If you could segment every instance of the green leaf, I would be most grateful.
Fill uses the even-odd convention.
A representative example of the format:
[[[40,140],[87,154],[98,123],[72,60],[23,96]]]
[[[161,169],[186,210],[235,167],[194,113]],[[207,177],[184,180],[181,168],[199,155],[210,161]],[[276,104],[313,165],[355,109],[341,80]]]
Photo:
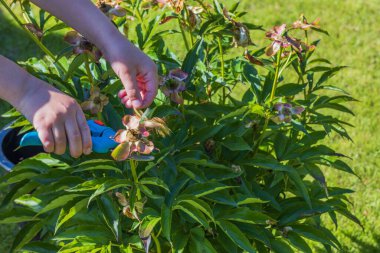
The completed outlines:
[[[232,151],[251,151],[252,149],[249,145],[242,137],[232,136],[231,136],[222,141],[222,145]]]
[[[199,142],[202,142],[212,137],[218,133],[224,126],[225,125],[218,125],[214,126],[208,126],[201,129],[197,131],[186,141],[182,144],[180,148],[184,148],[188,146],[193,145]]]
[[[195,66],[198,61],[203,61],[204,55],[204,48],[205,44],[203,38],[195,42],[193,47],[187,54],[183,62],[182,69],[185,72],[189,74],[188,80],[189,82],[192,78],[192,73]]]
[[[221,220],[216,222],[216,223],[225,234],[237,245],[242,249],[250,253],[255,252],[256,252],[252,245],[247,238],[238,227],[230,222],[222,220]]]
[[[63,241],[70,241],[76,239],[81,241],[85,241],[86,243],[97,244],[107,244],[114,239],[114,235],[107,229],[104,229],[104,225],[82,225],[80,226],[74,226],[70,227],[56,235],[52,240]]]
[[[14,251],[18,251],[20,249],[26,244],[32,240],[41,230],[43,226],[43,222],[41,221],[34,221],[36,222],[31,222],[25,225],[18,233],[15,237],[13,243],[12,248]]]
[[[156,177],[151,177],[147,178],[144,178],[139,181],[140,184],[145,185],[154,185],[159,187],[162,188],[168,192],[170,192],[170,191],[167,185],[160,179]]]
[[[116,241],[120,241],[121,230],[119,216],[119,212],[118,208],[109,195],[105,194],[104,194],[97,200],[98,206],[107,225],[112,232],[115,236]]]
[[[73,200],[76,199],[85,197],[85,195],[81,194],[67,194],[62,196],[61,196],[53,200],[48,204],[41,209],[37,214],[38,215],[40,215],[57,208],[65,206],[67,203],[68,202]]]
[[[206,228],[210,227],[206,218],[202,212],[198,209],[190,204],[185,202],[181,202],[173,206],[173,210],[180,210],[187,214],[188,215],[200,224]]]
[[[106,192],[113,190],[113,189],[130,187],[132,186],[132,182],[130,180],[126,179],[110,179],[108,180],[99,186],[95,192],[90,196],[88,204],[96,197]]]
[[[291,243],[293,245],[297,248],[303,252],[308,253],[312,253],[312,251],[311,249],[305,240],[300,236],[292,231],[289,231],[287,234],[287,238]]]
[[[294,83],[289,83],[278,87],[276,90],[276,96],[294,96],[298,94],[304,90],[306,86],[306,85]]]
[[[294,232],[298,234],[311,240],[319,242],[323,244],[327,244],[334,247],[338,249],[340,246],[335,243],[336,237],[332,238],[321,230],[321,228],[317,228],[310,225],[292,225],[292,228]]]
[[[73,205],[66,206],[62,208],[58,217],[55,228],[55,232],[53,233],[57,233],[57,232],[61,226],[72,218],[79,212],[84,208],[85,208],[88,200],[88,198],[84,198]]]
[[[213,211],[212,210],[208,203],[191,195],[181,195],[177,197],[175,204],[180,204],[183,202],[187,203],[192,206],[198,209],[206,215],[213,221],[214,221]]]
[[[308,189],[303,181],[297,172],[293,171],[292,172],[288,172],[289,177],[299,192],[303,197],[310,208],[312,208],[312,206],[310,196],[308,190]]]
[[[54,253],[59,252],[59,247],[55,245],[47,243],[47,242],[32,241],[24,246],[23,245],[22,252],[26,251],[29,252],[48,253]]]
[[[234,186],[229,186],[222,184],[218,182],[208,182],[204,183],[196,183],[186,188],[182,193],[185,194],[191,194],[195,196],[196,197],[200,197],[205,196],[212,193],[223,190],[228,189],[234,188]]]
[[[171,207],[169,207],[164,203],[161,207],[161,225],[163,234],[166,239],[170,242],[171,242],[171,238],[172,220],[172,211]]]
[[[218,164],[211,161],[209,161],[205,159],[186,158],[185,158],[178,160],[178,165],[183,164],[199,165],[200,166],[212,168],[221,169],[230,169],[230,168],[222,164]]]
[[[4,211],[0,213],[0,224],[8,224],[25,222],[30,221],[34,221],[39,220],[39,219],[35,217],[35,212],[34,212],[29,209],[21,207],[15,207],[8,211],[4,212]]]
[[[217,217],[218,220],[222,220],[220,219],[234,221],[245,223],[254,224],[262,224],[266,225],[268,220],[269,221],[273,221],[273,219],[269,216],[258,211],[251,210],[250,208],[246,207],[238,207],[240,208],[236,208],[222,211]]]
[[[73,60],[69,66],[69,68],[67,72],[64,80],[67,81],[74,73],[84,62],[87,56],[86,54],[78,54]]]
[[[142,221],[139,230],[139,234],[140,238],[145,238],[149,237],[152,232],[154,228],[158,223],[161,219],[160,217],[146,216]]]

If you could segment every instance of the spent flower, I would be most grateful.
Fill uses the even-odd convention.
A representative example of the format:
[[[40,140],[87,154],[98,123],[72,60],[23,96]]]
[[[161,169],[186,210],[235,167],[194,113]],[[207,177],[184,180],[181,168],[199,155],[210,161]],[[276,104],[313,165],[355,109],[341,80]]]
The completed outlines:
[[[247,26],[242,23],[238,22],[231,17],[227,9],[225,7],[223,10],[224,17],[231,22],[233,26],[233,31],[232,29],[233,35],[233,45],[236,47],[243,46],[241,47],[246,47],[250,45],[254,45],[251,39],[249,30]]]
[[[126,128],[118,131],[113,139],[120,144],[116,147],[112,153],[113,158],[118,161],[122,161],[132,157],[133,154],[136,153],[144,155],[149,155],[155,148],[153,142],[147,139],[150,135],[150,131],[155,131],[162,136],[168,135],[170,131],[167,127],[164,121],[160,118],[155,117],[151,119],[143,119],[137,115],[125,115],[122,120],[123,124]]]
[[[183,99],[180,94],[182,91],[186,90],[186,85],[184,81],[188,78],[188,74],[180,69],[172,69],[174,70],[170,70],[168,75],[162,78],[160,86],[162,92],[174,102],[178,104],[182,104],[184,102]]]
[[[90,98],[86,101],[84,101],[81,105],[82,109],[86,111],[90,111],[92,115],[93,114],[96,114],[102,111],[105,105],[109,104],[109,100],[107,96],[101,93],[99,88],[97,87],[92,87],[90,91]]]
[[[295,29],[308,30],[312,28],[320,28],[319,24],[320,18],[315,19],[313,22],[309,23],[308,22],[305,16],[302,14],[299,20],[295,21],[292,25],[293,28]]]
[[[284,122],[288,123],[291,122],[293,114],[294,115],[298,115],[302,113],[305,109],[303,107],[299,106],[294,106],[289,103],[276,103],[274,106],[274,108],[277,114],[273,117],[272,118],[273,121],[278,124]]]
[[[126,16],[127,12],[124,8],[120,6],[121,0],[99,0],[96,4],[101,11],[109,18],[111,19],[115,16],[118,17],[122,17]]]
[[[73,46],[73,53],[76,54],[87,54],[91,56],[95,61],[97,61],[101,58],[102,54],[100,50],[93,44],[80,34],[78,32],[74,31],[70,31],[64,36],[64,40],[72,46]]]

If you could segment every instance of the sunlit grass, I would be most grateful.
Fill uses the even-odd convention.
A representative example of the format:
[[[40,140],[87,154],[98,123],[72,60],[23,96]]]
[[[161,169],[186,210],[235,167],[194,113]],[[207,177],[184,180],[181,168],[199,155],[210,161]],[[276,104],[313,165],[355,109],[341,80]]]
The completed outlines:
[[[241,9],[249,12],[244,19],[255,24],[263,24],[265,29],[270,29],[274,24],[290,23],[297,19],[302,12],[311,20],[317,17],[321,17],[321,24],[324,29],[329,31],[330,37],[322,36],[322,40],[317,52],[319,56],[330,59],[334,65],[346,65],[350,67],[331,79],[330,83],[344,88],[361,102],[350,104],[350,108],[357,114],[355,118],[344,115],[339,115],[343,120],[347,120],[357,127],[350,130],[354,143],[332,136],[329,141],[338,152],[346,154],[353,159],[349,162],[361,179],[330,169],[326,169],[327,183],[331,186],[352,188],[357,192],[349,197],[353,205],[351,209],[361,220],[365,228],[364,233],[360,227],[344,218],[339,218],[339,227],[336,233],[342,243],[345,252],[380,252],[380,222],[378,218],[380,214],[380,174],[378,168],[380,164],[380,119],[378,112],[380,105],[378,97],[380,93],[380,34],[379,18],[380,4],[378,0],[367,1],[361,0],[296,0],[290,1],[256,0],[241,0],[242,4]],[[0,34],[2,34],[0,42],[0,54],[4,54],[15,60],[24,60],[29,57],[35,56],[40,57],[41,53],[21,31],[4,19],[0,12]],[[7,252],[9,245],[7,241],[11,240],[12,230],[7,226],[0,226],[0,252]],[[264,32],[253,32],[252,36],[255,43],[261,47],[268,43],[264,38]],[[52,37],[49,42],[52,48],[57,48],[60,38]],[[233,1],[223,1],[230,5]]]

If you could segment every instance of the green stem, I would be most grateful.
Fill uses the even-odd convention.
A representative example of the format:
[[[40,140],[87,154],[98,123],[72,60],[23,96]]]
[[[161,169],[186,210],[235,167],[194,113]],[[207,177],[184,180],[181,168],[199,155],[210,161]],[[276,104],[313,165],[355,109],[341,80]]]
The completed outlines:
[[[277,55],[276,67],[275,74],[270,98],[269,103],[271,105],[275,96],[275,93],[277,88],[280,71],[281,56],[283,51],[283,48],[281,48]],[[253,156],[255,156],[258,151],[261,144],[264,138],[264,135],[269,123],[269,115],[266,115],[265,121],[262,132],[253,151]]]
[[[224,83],[225,73],[225,69],[224,54],[222,45],[222,41],[220,37],[218,37],[219,55],[220,55],[221,67],[221,74],[222,80]],[[223,87],[222,91],[223,95],[222,100],[223,105],[225,104],[226,100],[226,88],[224,84]]]
[[[88,76],[91,87],[94,87],[95,86],[93,76],[92,78],[92,74],[90,68],[90,64],[89,60],[88,55],[85,55],[85,67],[87,75]]]
[[[55,57],[53,53],[46,47],[45,47],[37,37],[28,30],[18,18],[4,0],[0,0],[0,2],[4,7],[7,11],[13,18],[18,24],[28,35],[39,47],[42,51],[52,59],[55,64],[59,67],[62,72],[66,74],[67,72],[63,66],[57,61],[55,61]]]
[[[178,21],[181,32],[185,45],[187,51],[191,50],[190,49],[189,44],[187,40],[185,32],[181,23],[181,21],[179,18]]]
[[[280,67],[281,56],[283,51],[283,49],[281,48],[277,55],[276,68],[276,70],[274,79],[273,83],[272,88],[270,99],[270,104],[273,101],[277,87],[278,83]]]
[[[129,162],[130,162],[131,171],[134,182],[137,187],[138,182],[138,178],[136,170],[136,164],[134,160],[130,160]],[[139,189],[137,188],[137,199],[140,200],[141,198],[141,194]]]
[[[158,239],[154,234],[153,232],[151,235],[155,243],[156,247],[156,251],[157,253],[161,253],[162,251],[161,252],[161,247],[160,243]]]

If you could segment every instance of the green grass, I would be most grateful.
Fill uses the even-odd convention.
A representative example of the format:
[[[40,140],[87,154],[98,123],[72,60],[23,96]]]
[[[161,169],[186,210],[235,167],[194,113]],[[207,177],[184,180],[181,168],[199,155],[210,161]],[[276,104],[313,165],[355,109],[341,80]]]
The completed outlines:
[[[360,101],[349,106],[356,114],[356,118],[351,118],[345,115],[338,115],[357,126],[350,130],[354,143],[332,136],[329,141],[338,151],[352,157],[351,164],[361,179],[326,168],[326,176],[328,185],[351,188],[357,191],[349,197],[352,202],[352,210],[360,219],[365,227],[364,231],[358,226],[344,218],[339,218],[339,227],[335,232],[342,243],[345,252],[380,252],[380,199],[380,174],[378,170],[380,163],[380,118],[377,111],[380,107],[378,96],[380,92],[380,49],[380,29],[378,16],[380,12],[380,4],[378,0],[295,0],[291,1],[255,0],[242,0],[242,9],[249,12],[245,19],[256,24],[263,24],[266,30],[277,24],[294,22],[302,12],[311,20],[320,16],[322,27],[330,32],[330,37],[323,36],[317,54],[329,59],[336,65],[346,65],[350,67],[330,80],[331,84],[337,85],[345,89]],[[0,34],[5,35],[0,42],[0,53],[16,60],[24,60],[30,57],[41,57],[41,53],[23,33],[3,17],[0,12]],[[9,246],[8,242],[12,236],[12,227],[0,226],[0,252],[6,252]],[[263,34],[254,32],[252,38],[257,45],[264,46],[267,42]],[[48,41],[54,50],[58,48],[60,36],[52,36]],[[230,3],[233,1],[224,1]]]

